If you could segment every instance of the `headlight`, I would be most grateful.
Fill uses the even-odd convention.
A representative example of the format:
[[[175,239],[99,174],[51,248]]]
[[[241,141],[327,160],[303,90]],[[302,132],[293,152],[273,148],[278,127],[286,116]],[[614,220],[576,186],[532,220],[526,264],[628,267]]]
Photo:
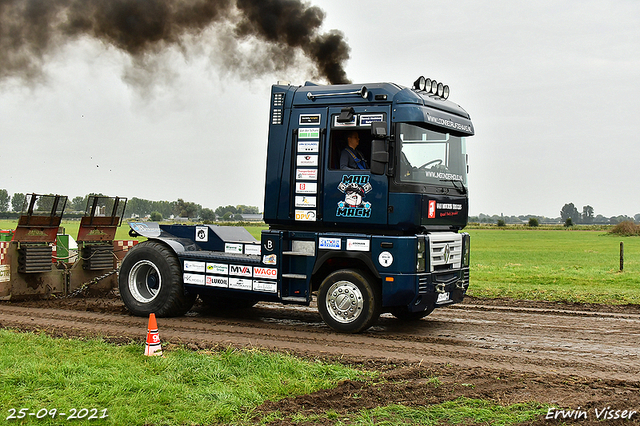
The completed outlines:
[[[470,235],[467,233],[463,233],[463,267],[469,267],[470,263]]]
[[[416,272],[424,272],[426,269],[426,242],[424,236],[418,236],[417,239]]]

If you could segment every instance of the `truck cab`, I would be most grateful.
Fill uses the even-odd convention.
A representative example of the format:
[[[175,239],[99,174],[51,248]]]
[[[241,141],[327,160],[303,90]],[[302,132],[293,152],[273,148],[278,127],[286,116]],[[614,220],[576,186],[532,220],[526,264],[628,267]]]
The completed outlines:
[[[122,266],[120,290],[128,309],[143,316],[155,309],[168,315],[184,313],[196,295],[215,307],[248,306],[262,300],[309,305],[315,299],[323,320],[333,329],[342,332],[359,332],[371,326],[384,311],[406,321],[424,317],[436,308],[461,301],[469,285],[469,234],[460,231],[467,225],[468,209],[466,137],[475,134],[468,113],[448,99],[449,88],[422,76],[410,88],[390,83],[358,85],[272,85],[263,218],[270,228],[262,232],[261,241],[255,241],[246,230],[208,225],[193,227],[144,223],[132,224],[132,232],[148,237],[155,253],[159,251],[174,264],[171,272],[163,272],[155,262],[147,260],[151,253],[135,256],[146,247],[140,243],[128,254]],[[174,288],[175,297],[167,304],[164,286]]]

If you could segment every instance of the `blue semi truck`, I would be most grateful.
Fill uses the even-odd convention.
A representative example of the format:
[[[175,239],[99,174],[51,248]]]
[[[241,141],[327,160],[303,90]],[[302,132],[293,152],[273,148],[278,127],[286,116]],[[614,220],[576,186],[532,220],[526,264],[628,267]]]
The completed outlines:
[[[135,315],[179,316],[189,311],[197,296],[214,309],[247,308],[260,301],[309,305],[315,296],[319,313],[327,325],[338,332],[357,333],[370,327],[382,313],[389,312],[401,320],[421,319],[436,308],[462,301],[468,288],[470,237],[462,231],[468,221],[467,160],[465,138],[475,133],[468,112],[449,100],[449,87],[421,76],[410,88],[390,83],[358,85],[319,85],[308,83],[301,87],[283,83],[272,85],[263,219],[269,227],[257,242],[244,227],[166,225],[150,222],[130,223],[132,235],[146,236],[148,240],[135,246],[124,258],[119,275],[119,291],[125,306]]]

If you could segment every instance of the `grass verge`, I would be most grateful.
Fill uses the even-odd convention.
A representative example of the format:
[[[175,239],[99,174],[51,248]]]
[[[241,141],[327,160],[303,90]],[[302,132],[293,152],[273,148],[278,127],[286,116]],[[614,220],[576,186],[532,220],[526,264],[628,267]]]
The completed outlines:
[[[303,361],[291,356],[254,350],[228,350],[221,352],[194,352],[183,349],[170,350],[162,357],[145,357],[140,344],[117,346],[98,340],[81,341],[69,339],[50,338],[44,335],[0,330],[0,405],[5,420],[14,408],[18,417],[20,409],[27,408],[26,413],[37,413],[22,419],[11,420],[15,424],[29,424],[48,425],[66,423],[66,418],[60,415],[52,419],[50,414],[38,420],[35,415],[45,409],[68,414],[83,409],[97,409],[98,418],[106,412],[107,418],[100,420],[75,420],[74,424],[94,424],[98,422],[127,425],[148,425],[224,424],[241,419],[252,408],[268,399],[274,400],[289,396],[309,393],[334,386],[341,380],[362,378],[365,374],[345,366]]]

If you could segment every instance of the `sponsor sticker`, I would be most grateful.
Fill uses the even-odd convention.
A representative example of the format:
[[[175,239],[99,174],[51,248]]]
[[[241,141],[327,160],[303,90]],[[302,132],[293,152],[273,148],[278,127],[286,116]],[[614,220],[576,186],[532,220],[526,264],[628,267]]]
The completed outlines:
[[[274,281],[269,282],[263,281],[253,281],[253,290],[256,291],[274,293],[278,292],[277,291],[277,282],[272,282]]]
[[[360,126],[369,126],[374,122],[380,122],[384,121],[384,115],[382,114],[372,114],[368,115],[361,115],[360,118]]]
[[[298,153],[318,153],[319,151],[319,142],[317,141],[298,141]]]
[[[436,216],[436,201],[434,200],[429,200],[428,207],[428,218],[435,218]]]
[[[339,238],[326,238],[323,237],[319,238],[319,249],[340,250],[341,250],[341,239]]]
[[[393,257],[391,253],[387,251],[381,252],[378,258],[379,264],[383,267],[389,267],[393,262]]]
[[[265,250],[270,252],[273,251],[274,247],[275,244],[273,240],[269,239],[266,239],[264,242],[264,246]]]
[[[208,242],[208,237],[209,227],[207,226],[196,226],[195,231],[195,241],[198,242]]]
[[[250,279],[236,278],[229,278],[229,288],[232,289],[243,290],[247,290],[251,291],[252,289],[252,280]]]
[[[194,274],[188,273],[184,273],[183,276],[183,280],[185,284],[201,285],[205,285],[205,275]]]
[[[296,179],[299,180],[317,180],[318,170],[316,169],[296,169]]]
[[[277,263],[277,255],[275,254],[270,254],[272,255],[267,255],[263,256],[263,258],[262,263],[268,265],[276,265]]]
[[[320,124],[321,116],[320,114],[301,114],[299,118],[299,125],[318,125]]]
[[[197,272],[204,273],[206,269],[206,263],[204,262],[192,261],[185,260],[184,263],[184,271],[193,272]]]
[[[229,275],[238,276],[248,277],[252,277],[252,267],[243,265],[229,265]]]
[[[300,207],[315,208],[316,206],[316,197],[314,196],[296,196],[295,199],[295,207]]]
[[[277,268],[276,268],[254,267],[254,277],[256,278],[273,279],[277,279],[278,272]]]
[[[10,281],[10,265],[0,265],[0,282],[6,282]]]
[[[357,115],[354,115],[352,121],[346,123],[342,122],[338,122],[338,116],[337,114],[334,118],[334,127],[352,127],[356,126],[357,122]]]
[[[295,210],[295,220],[300,221],[316,221],[316,212],[313,210]]]
[[[229,270],[229,265],[225,264],[213,263],[207,263],[206,266],[206,272],[209,274],[216,274],[227,275]]]
[[[243,244],[237,243],[225,243],[225,253],[229,253],[242,254],[243,252]]]
[[[370,249],[370,241],[368,240],[356,239],[347,239],[347,250],[352,251],[361,251],[368,252]]]
[[[313,182],[297,182],[296,187],[296,193],[301,194],[316,194],[317,192],[317,183]]]
[[[244,253],[248,255],[258,255],[258,257],[261,253],[261,246],[258,244],[245,244],[244,249]]]
[[[320,133],[320,129],[318,128],[300,128],[298,131],[298,138],[301,139],[319,139]]]
[[[229,285],[229,278],[227,277],[215,276],[206,276],[206,286],[218,287],[227,288]]]
[[[318,155],[316,154],[304,154],[300,155],[297,155],[297,166],[318,166]]]
[[[142,235],[150,237],[156,237],[161,235],[161,230],[158,223],[154,222],[147,223],[139,222],[130,222],[129,225],[134,231]]]
[[[462,210],[463,207],[462,204],[444,203],[437,203],[436,205],[438,209],[449,210]]]

